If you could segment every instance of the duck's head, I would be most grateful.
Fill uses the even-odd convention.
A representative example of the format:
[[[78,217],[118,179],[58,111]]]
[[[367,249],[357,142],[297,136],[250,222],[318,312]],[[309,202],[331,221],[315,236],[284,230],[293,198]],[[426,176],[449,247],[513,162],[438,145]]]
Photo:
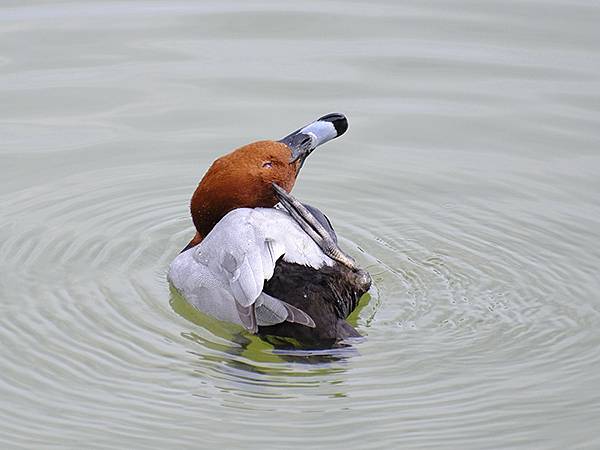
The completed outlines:
[[[235,209],[245,207],[273,207],[278,201],[273,190],[272,183],[276,183],[289,192],[293,187],[299,171],[308,155],[318,146],[343,134],[347,129],[348,124],[344,114],[333,113],[324,116],[277,141],[267,140],[255,142],[239,148],[228,154],[217,159],[208,170],[200,182],[193,195],[191,202],[191,215],[197,231],[196,235],[187,248],[195,245],[201,241],[224,215]]]

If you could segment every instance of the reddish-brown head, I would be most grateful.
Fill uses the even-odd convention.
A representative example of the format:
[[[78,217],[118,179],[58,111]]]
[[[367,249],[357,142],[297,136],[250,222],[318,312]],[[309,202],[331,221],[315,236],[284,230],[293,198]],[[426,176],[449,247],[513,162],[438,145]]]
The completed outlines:
[[[207,171],[194,193],[191,202],[191,215],[197,231],[196,235],[187,248],[195,245],[201,241],[224,215],[235,209],[245,207],[273,207],[278,201],[274,194],[272,183],[274,182],[289,192],[294,185],[298,173],[308,155],[319,145],[343,134],[347,128],[346,118],[340,114],[329,114],[277,141],[264,140],[243,146],[216,160]]]

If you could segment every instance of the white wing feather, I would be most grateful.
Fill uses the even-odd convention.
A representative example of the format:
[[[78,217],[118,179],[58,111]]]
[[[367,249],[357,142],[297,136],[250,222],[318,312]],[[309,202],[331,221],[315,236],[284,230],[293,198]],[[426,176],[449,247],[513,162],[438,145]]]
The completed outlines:
[[[172,263],[169,270],[169,279],[177,290],[191,303],[199,309],[219,319],[242,324],[250,329],[257,325],[270,325],[299,317],[299,322],[309,326],[314,326],[312,319],[302,312],[282,301],[262,293],[264,282],[272,277],[276,263],[282,257],[286,261],[318,268],[333,263],[287,213],[281,210],[260,208],[251,209],[241,208],[228,213],[213,229],[199,245],[180,254]],[[257,322],[250,323],[246,316],[254,304]]]

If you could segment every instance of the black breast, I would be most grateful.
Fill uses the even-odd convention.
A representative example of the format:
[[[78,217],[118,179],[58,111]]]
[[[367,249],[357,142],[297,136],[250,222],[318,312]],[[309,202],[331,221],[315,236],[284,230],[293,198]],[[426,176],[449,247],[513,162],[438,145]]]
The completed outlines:
[[[271,326],[259,327],[259,334],[287,337],[297,340],[302,345],[321,348],[333,346],[341,340],[351,337],[359,337],[358,332],[345,320],[356,307],[360,298],[370,287],[371,279],[367,272],[362,270],[352,270],[338,263],[318,269],[278,260],[273,277],[265,283],[264,290],[267,294],[289,303],[309,314],[317,326],[313,328],[302,325],[286,322]]]

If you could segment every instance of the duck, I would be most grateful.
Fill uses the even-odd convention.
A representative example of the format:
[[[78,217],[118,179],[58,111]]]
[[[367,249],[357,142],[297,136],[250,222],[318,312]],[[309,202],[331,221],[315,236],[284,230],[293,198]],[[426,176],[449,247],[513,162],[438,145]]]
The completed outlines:
[[[361,336],[346,320],[371,285],[371,277],[354,259],[339,247],[337,235],[328,217],[316,207],[301,202],[291,194],[300,171],[309,155],[319,146],[344,134],[348,127],[347,118],[338,112],[323,116],[278,140],[262,140],[245,145],[215,160],[205,173],[192,195],[190,209],[195,235],[169,266],[168,279],[172,286],[193,306],[209,316],[244,327],[247,332],[267,338],[281,339],[299,346],[324,347],[342,346]]]

